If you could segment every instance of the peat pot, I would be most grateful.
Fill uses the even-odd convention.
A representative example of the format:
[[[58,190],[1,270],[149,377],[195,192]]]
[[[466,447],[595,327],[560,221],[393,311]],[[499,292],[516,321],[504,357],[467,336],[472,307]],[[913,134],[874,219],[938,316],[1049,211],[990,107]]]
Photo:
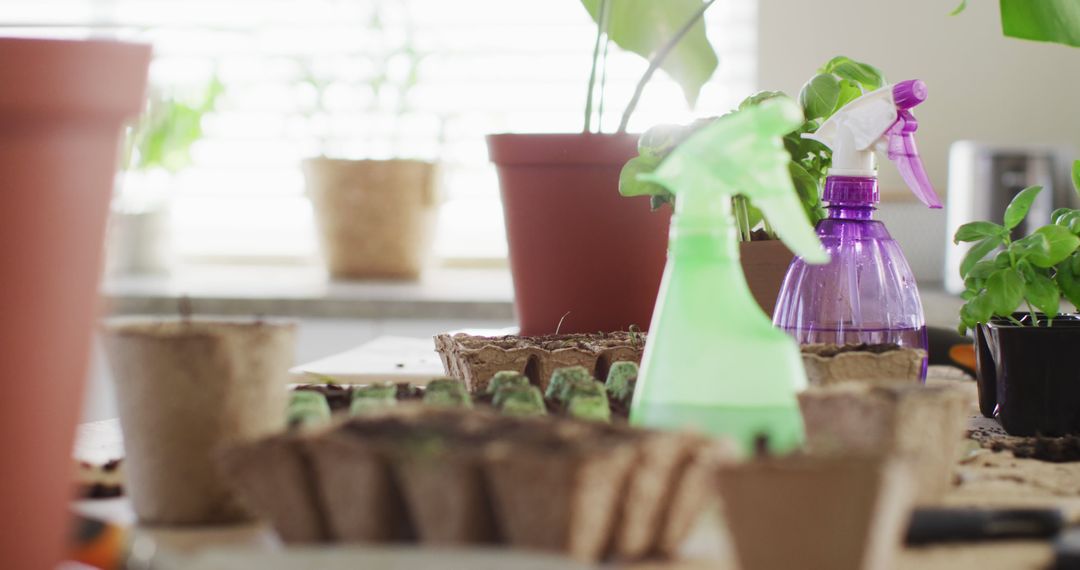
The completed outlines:
[[[313,204],[319,240],[328,271],[334,279],[398,279],[413,280],[418,279],[429,257],[437,214],[436,165],[425,161],[400,159],[388,160],[348,160],[323,158],[305,160],[302,166],[308,194]]]
[[[97,302],[105,229],[123,124],[137,115],[144,99],[150,46],[107,41],[78,41],[0,38],[0,181],[0,279],[4,289],[0,301],[0,360],[4,365],[5,388],[0,404],[0,433],[5,434],[0,472],[0,511],[9,521],[0,535],[0,567],[23,570],[55,569],[69,531],[73,440],[80,410]]]
[[[1025,322],[1023,326],[995,317],[987,324],[980,324],[977,331],[977,369],[980,410],[986,417],[996,417],[1008,434],[1020,436],[1057,436],[1080,433],[1080,369],[1076,365],[1075,353],[1080,344],[1080,318],[1075,315],[1060,315],[1053,320],[1052,326],[1029,327],[1030,315],[1015,312],[1014,317]]]
[[[621,167],[636,154],[637,135],[576,133],[572,134],[499,134],[487,136],[489,154],[498,171],[514,286],[516,309],[522,335],[627,330],[632,324],[646,330],[650,322],[665,262],[670,207],[652,212],[648,198],[624,198],[617,192]]]

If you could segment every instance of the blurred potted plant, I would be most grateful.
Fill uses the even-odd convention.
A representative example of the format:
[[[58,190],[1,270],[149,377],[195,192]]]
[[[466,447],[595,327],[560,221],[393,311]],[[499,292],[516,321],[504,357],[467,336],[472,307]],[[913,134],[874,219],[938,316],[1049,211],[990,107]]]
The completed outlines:
[[[331,158],[325,137],[320,142],[321,156],[303,161],[302,166],[308,196],[312,200],[320,245],[329,274],[338,279],[388,278],[413,280],[418,278],[429,257],[435,228],[437,204],[437,167],[432,161],[399,158],[395,135],[391,143],[393,158],[383,160]],[[368,54],[375,70],[365,78],[371,102],[368,112],[380,111],[395,120],[395,129],[406,111],[409,92],[417,83],[422,54],[415,47],[407,6],[397,6],[405,16],[404,36],[400,43]],[[304,67],[304,81],[315,90],[313,117],[327,115],[325,96],[331,82],[319,77],[309,61]],[[368,32],[390,38],[384,29],[383,16],[388,4],[378,1],[373,7]],[[404,71],[395,74],[394,68]]]
[[[838,55],[825,64],[801,89],[799,99],[806,120],[800,128],[784,137],[783,142],[791,158],[789,170],[810,224],[814,226],[826,215],[820,200],[820,191],[831,163],[831,150],[816,141],[802,138],[802,134],[815,132],[822,123],[850,101],[885,84],[883,74],[873,66]],[[794,256],[777,237],[768,221],[746,197],[736,196],[732,202],[740,243],[740,258],[747,281],[756,300],[765,312],[771,316],[783,279]],[[651,128],[641,136],[638,146],[638,155],[627,162],[620,175],[620,193],[626,197],[649,195],[655,209],[675,199],[663,186],[638,180],[639,174],[653,171],[677,145],[695,131],[714,119],[700,119],[689,126],[662,125]],[[764,91],[745,98],[739,105],[741,109],[784,94],[776,91]]]
[[[215,75],[195,100],[189,101],[174,94],[166,95],[159,89],[152,89],[144,115],[130,131],[126,139],[122,167],[125,175],[118,177],[117,190],[112,205],[108,242],[107,271],[113,274],[166,273],[172,264],[171,215],[170,199],[177,174],[192,164],[191,147],[203,137],[202,120],[213,110],[225,87]]]
[[[583,132],[560,134],[491,134],[487,138],[490,157],[498,169],[514,287],[516,310],[522,334],[610,331],[649,324],[664,264],[669,212],[651,216],[647,202],[621,200],[616,192],[620,167],[634,155],[638,136],[626,133],[627,125],[647,82],[661,68],[680,84],[689,104],[693,105],[701,88],[717,67],[717,57],[707,38],[702,15],[715,0],[581,0],[597,26],[586,100]],[[593,114],[603,103],[603,56],[609,43],[649,59],[649,66],[639,82],[615,133],[601,133]]]
[[[1041,187],[1035,186],[1022,190],[1007,207],[1002,224],[983,221],[972,222],[959,227],[954,237],[955,242],[975,242],[961,263],[960,272],[965,281],[960,330],[975,329],[977,338],[977,371],[981,411],[985,416],[997,418],[1008,433],[1015,435],[1061,435],[1080,432],[1080,385],[1077,381],[1073,350],[1080,345],[1080,319],[1074,314],[1060,314],[1060,302],[1063,297],[1075,306],[1080,305],[1080,211],[1062,207],[1052,214],[1052,223],[1038,228],[1028,235],[1017,239],[1012,234],[1026,216]],[[1072,171],[1074,185],[1080,193],[1080,161],[1075,161]],[[1022,305],[1026,312],[1016,312]]]

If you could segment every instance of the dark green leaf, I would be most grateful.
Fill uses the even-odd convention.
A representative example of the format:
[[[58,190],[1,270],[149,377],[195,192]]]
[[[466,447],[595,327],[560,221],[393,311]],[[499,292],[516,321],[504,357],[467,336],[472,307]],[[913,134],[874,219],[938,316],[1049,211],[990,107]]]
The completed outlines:
[[[702,0],[620,0],[609,2],[608,38],[622,49],[633,52],[647,59],[652,56],[701,10],[704,4]],[[704,22],[699,20],[667,56],[660,67],[679,84],[688,103],[693,106],[703,86],[713,74],[718,64],[717,54],[707,38]],[[599,22],[601,0],[581,0],[595,22]]]
[[[672,204],[674,201],[674,194],[667,194],[665,195],[654,195],[650,196],[650,201],[651,209],[655,211],[661,208],[665,204]]]
[[[994,313],[1003,316],[1009,315],[1020,305],[1024,295],[1024,282],[1019,272],[1011,268],[999,270],[990,275],[986,284],[986,292],[992,305]]]
[[[1069,259],[1059,264],[1054,279],[1065,298],[1076,307],[1080,308],[1080,253],[1074,253]]]
[[[1041,235],[1045,237],[1048,247],[1044,255],[1040,253],[1031,255],[1031,261],[1036,267],[1048,268],[1057,264],[1072,255],[1080,244],[1080,239],[1067,229],[1057,225],[1047,225],[1037,229],[1033,235]]]
[[[818,74],[805,84],[800,92],[799,101],[804,110],[806,118],[811,119],[823,117],[831,113],[836,106],[840,92],[839,80],[831,74]]]
[[[1005,236],[1008,232],[1003,226],[991,222],[981,221],[977,221],[961,225],[957,230],[954,236],[954,243],[977,241],[986,237],[995,236]]]
[[[1000,269],[996,265],[994,261],[986,260],[982,260],[975,264],[967,274],[968,279],[985,280],[996,271]]]
[[[809,223],[814,227],[823,218],[823,214],[819,194],[818,181],[796,162],[789,162],[789,171],[795,188],[798,193]]]
[[[1047,276],[1041,273],[1034,273],[1024,286],[1024,294],[1027,300],[1038,310],[1050,316],[1056,315],[1059,309],[1060,297],[1059,291],[1055,283]]]
[[[1011,243],[1008,250],[1015,258],[1027,260],[1032,263],[1031,259],[1045,259],[1049,257],[1049,243],[1045,235],[1041,234],[1032,234]]]
[[[973,327],[978,323],[987,323],[993,314],[993,303],[989,295],[984,292],[974,297],[971,301],[967,302],[961,309],[961,318],[969,327]]]
[[[996,236],[992,236],[983,239],[972,246],[963,259],[960,268],[960,275],[965,278],[975,265],[979,261],[995,249],[1002,243],[1002,239]]]
[[[1080,3],[1075,0],[1000,0],[1000,13],[1003,32],[1006,36],[1023,39],[1051,42],[1080,47]]]
[[[1005,268],[1011,266],[1011,257],[1007,251],[1001,251],[993,258],[993,263],[996,268]]]
[[[1031,186],[1018,193],[1012,200],[1008,206],[1004,215],[1004,226],[1010,230],[1018,226],[1026,216],[1034,200],[1042,189],[1042,186]]]
[[[1062,207],[1054,210],[1051,215],[1051,223],[1052,223],[1068,227],[1068,221],[1063,218],[1074,210],[1068,208]]]

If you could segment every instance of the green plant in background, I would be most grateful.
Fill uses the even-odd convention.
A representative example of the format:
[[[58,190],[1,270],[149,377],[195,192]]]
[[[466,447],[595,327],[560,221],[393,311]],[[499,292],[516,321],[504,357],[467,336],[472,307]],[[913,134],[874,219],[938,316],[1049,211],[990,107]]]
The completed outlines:
[[[689,105],[693,108],[702,87],[717,69],[718,58],[706,35],[703,14],[716,0],[580,0],[598,26],[593,53],[586,100],[584,131],[591,132],[594,112],[594,101],[598,102],[598,118],[603,116],[606,58],[609,41],[624,50],[641,55],[649,60],[649,65],[639,81],[620,121],[618,132],[625,132],[630,118],[646,85],[657,69],[662,69],[679,84]]]
[[[1051,325],[1062,297],[1080,308],[1080,210],[1062,208],[1054,211],[1051,218],[1052,223],[1038,228],[1025,237],[1013,240],[1012,232],[1024,219],[1042,187],[1033,185],[1017,194],[1006,209],[1002,224],[978,221],[960,226],[954,236],[954,243],[970,242],[974,244],[961,263],[960,274],[965,279],[964,304],[960,311],[961,333],[996,316],[1011,320],[1016,324],[1023,324],[1013,317],[1013,312],[1024,303],[1031,316],[1031,326]],[[1080,195],[1080,160],[1073,163],[1072,176],[1074,188]],[[1036,311],[1045,314],[1045,320],[1040,324]]]
[[[819,193],[831,162],[831,150],[816,141],[802,138],[803,133],[814,133],[820,125],[842,107],[864,93],[878,89],[886,83],[883,74],[876,67],[839,55],[826,63],[800,90],[799,101],[806,119],[798,129],[784,136],[783,143],[791,158],[788,168],[810,224],[814,225],[825,216]],[[685,126],[659,125],[648,130],[639,138],[638,155],[625,165],[620,176],[620,193],[626,196],[650,195],[654,209],[673,201],[674,197],[667,189],[657,184],[640,180],[638,175],[654,171],[668,154],[695,131],[711,123],[716,118],[706,118]],[[744,197],[736,196],[732,202],[741,241],[750,241],[758,236],[775,240],[775,234],[758,209]],[[786,95],[777,91],[763,91],[745,98],[738,106],[739,110],[758,105],[763,101]]]
[[[1003,34],[1008,37],[1038,41],[1057,43],[1076,47],[1080,47],[1080,3],[1076,0],[999,0],[999,7]],[[967,0],[963,0],[950,14],[955,15],[962,13],[967,8]]]
[[[124,169],[128,171],[146,171],[161,169],[173,174],[191,165],[191,148],[203,135],[202,121],[205,116],[214,110],[218,100],[224,91],[224,86],[216,75],[209,82],[199,97],[192,101],[172,95],[164,96],[160,90],[152,90],[145,113],[129,133],[125,143]]]

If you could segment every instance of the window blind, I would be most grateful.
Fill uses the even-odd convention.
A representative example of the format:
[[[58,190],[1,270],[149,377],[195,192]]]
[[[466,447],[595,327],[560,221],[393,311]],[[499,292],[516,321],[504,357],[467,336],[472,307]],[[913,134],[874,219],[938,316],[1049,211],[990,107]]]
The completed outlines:
[[[4,35],[109,36],[152,42],[156,51],[150,79],[162,92],[180,95],[198,93],[215,74],[226,88],[215,109],[204,121],[205,136],[192,148],[193,164],[176,176],[170,190],[176,250],[181,257],[206,259],[311,260],[318,256],[311,209],[304,193],[299,161],[321,153],[344,158],[425,158],[441,162],[443,200],[436,243],[437,254],[444,258],[490,259],[506,256],[496,174],[488,159],[483,135],[494,132],[573,132],[582,129],[586,87],[595,27],[577,0],[7,0],[0,6]],[[756,1],[720,0],[706,14],[707,31],[720,56],[720,67],[691,112],[676,84],[659,72],[649,86],[629,127],[635,133],[657,123],[679,123],[728,111],[755,88]],[[613,131],[647,63],[612,46],[608,57],[602,127]]]

